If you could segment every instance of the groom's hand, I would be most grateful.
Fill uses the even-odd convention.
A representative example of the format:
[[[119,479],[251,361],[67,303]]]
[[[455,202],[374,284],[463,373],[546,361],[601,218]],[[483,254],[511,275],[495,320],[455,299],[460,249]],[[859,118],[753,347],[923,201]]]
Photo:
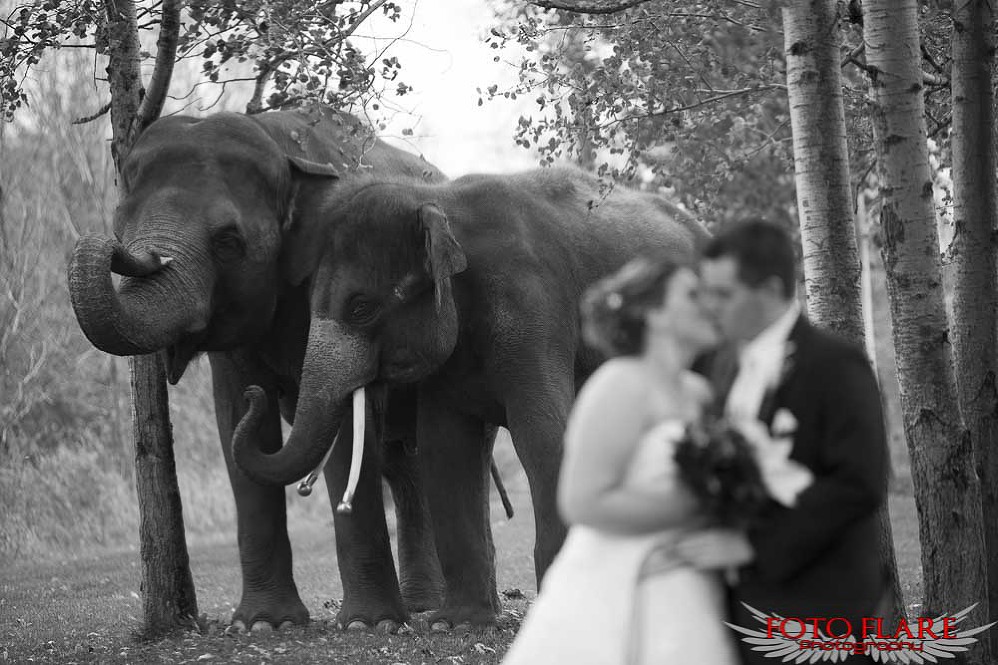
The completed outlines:
[[[742,566],[752,562],[755,556],[754,550],[743,532],[738,530],[726,528],[713,528],[692,533],[684,537],[676,546],[676,553],[684,560],[696,568],[707,570],[722,569]]]

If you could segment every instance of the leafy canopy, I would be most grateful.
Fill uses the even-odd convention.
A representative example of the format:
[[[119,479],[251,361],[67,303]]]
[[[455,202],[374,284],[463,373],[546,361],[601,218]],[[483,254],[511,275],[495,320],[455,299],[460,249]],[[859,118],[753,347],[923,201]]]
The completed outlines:
[[[520,117],[515,139],[519,145],[536,151],[543,163],[571,159],[617,181],[640,177],[651,185],[671,188],[684,205],[702,217],[717,222],[758,215],[789,224],[796,218],[791,137],[780,4],[741,0],[680,0],[643,3],[615,14],[595,15],[544,9],[510,0],[496,4],[496,23],[489,38],[498,62],[518,48],[513,64],[519,72],[519,84],[508,91],[491,84],[482,92],[484,98],[530,96],[535,100],[536,112]],[[856,0],[841,5],[842,50],[853,179],[860,183],[870,172],[874,157],[867,118],[867,80],[862,49],[861,8]],[[939,9],[926,7],[923,12],[923,59],[929,80],[926,89],[929,113],[938,120],[929,126],[944,135],[948,119],[944,103],[947,98],[945,17]]]
[[[400,5],[384,0],[329,0],[317,3],[310,0],[251,0],[247,2],[227,0],[192,0],[184,4],[178,35],[178,60],[199,59],[204,81],[224,85],[238,80],[255,82],[254,93],[246,109],[252,113],[306,101],[317,101],[341,108],[374,96],[377,78],[394,85],[395,94],[405,94],[412,89],[398,78],[402,66],[396,58],[379,56],[371,63],[349,40],[360,26],[377,12],[394,22],[402,15]],[[9,121],[18,107],[29,102],[24,86],[26,76],[48,50],[63,48],[91,48],[104,55],[111,48],[107,17],[112,0],[37,1],[18,6],[5,17],[0,17],[4,37],[0,38],[0,110]],[[162,1],[141,4],[136,11],[140,33],[157,34],[160,26]],[[141,61],[151,61],[153,55],[143,50],[140,54]]]

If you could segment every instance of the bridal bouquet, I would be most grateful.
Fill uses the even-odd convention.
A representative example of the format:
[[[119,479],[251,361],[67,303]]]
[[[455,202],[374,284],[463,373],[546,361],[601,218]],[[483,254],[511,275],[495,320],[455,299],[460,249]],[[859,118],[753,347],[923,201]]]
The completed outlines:
[[[704,503],[707,511],[722,525],[735,527],[746,526],[759,514],[770,499],[753,446],[743,433],[726,419],[718,417],[708,417],[688,425],[685,435],[677,444],[674,457],[683,479]]]

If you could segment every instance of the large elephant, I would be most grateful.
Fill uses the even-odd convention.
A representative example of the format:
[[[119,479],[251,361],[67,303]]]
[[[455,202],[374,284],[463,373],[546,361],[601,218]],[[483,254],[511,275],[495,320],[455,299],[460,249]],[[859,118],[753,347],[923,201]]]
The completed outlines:
[[[309,616],[294,584],[283,488],[257,484],[232,464],[230,438],[245,409],[244,391],[251,385],[264,386],[269,397],[268,412],[252,435],[253,448],[273,452],[281,447],[280,413],[293,418],[309,325],[309,277],[284,246],[318,193],[347,183],[361,172],[404,176],[426,181],[443,181],[443,174],[424,160],[376,140],[356,118],[319,107],[249,116],[222,112],[203,119],[179,116],[158,119],[138,138],[121,171],[125,194],[113,217],[115,238],[83,237],[75,248],[69,271],[71,299],[83,332],[99,349],[120,356],[165,350],[170,383],[177,383],[194,354],[208,352],[212,371],[216,418],[238,514],[238,541],[242,571],[242,595],[232,621],[250,628],[307,622]],[[422,610],[439,604],[443,586],[415,461],[415,393],[405,389],[393,392],[386,426],[391,440],[405,445],[367,446],[369,460],[350,516],[335,515],[336,546],[344,596],[338,619],[345,625],[401,622],[410,610]],[[396,573],[386,526],[379,469],[383,470],[393,492],[398,520],[400,571]],[[326,482],[331,499],[344,492],[347,457],[326,466]],[[116,292],[110,273],[125,276]],[[337,446],[346,456],[350,446]]]
[[[260,449],[253,436],[264,403],[261,391],[249,391],[250,408],[233,441],[235,463],[259,482],[281,485],[297,480],[324,456],[353,390],[376,383],[418,385],[418,438],[437,549],[446,583],[445,604],[431,619],[434,624],[491,623],[499,610],[487,491],[490,450],[480,435],[486,424],[506,426],[528,477],[536,525],[534,557],[538,584],[564,538],[565,528],[556,511],[556,486],[567,417],[577,389],[602,359],[580,342],[578,302],[585,287],[640,253],[652,251],[689,261],[708,234],[694,219],[660,197],[619,188],[604,199],[596,180],[574,169],[554,168],[507,176],[471,175],[438,185],[397,178],[374,178],[330,191],[286,242],[303,275],[315,271],[310,332],[295,423],[284,448],[275,453]]]

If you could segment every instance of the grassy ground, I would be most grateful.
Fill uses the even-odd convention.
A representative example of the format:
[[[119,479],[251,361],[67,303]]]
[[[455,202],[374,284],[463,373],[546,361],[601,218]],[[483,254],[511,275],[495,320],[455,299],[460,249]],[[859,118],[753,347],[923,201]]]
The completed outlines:
[[[310,626],[268,634],[226,636],[224,629],[239,591],[238,558],[233,538],[193,543],[190,549],[200,611],[208,616],[208,629],[202,634],[193,632],[156,643],[142,645],[131,637],[140,611],[138,551],[110,552],[101,556],[0,567],[0,662],[73,663],[194,663],[205,662],[258,663],[498,663],[510,643],[534,591],[532,558],[533,526],[527,494],[516,478],[510,490],[518,515],[508,522],[497,503],[493,509],[499,588],[504,591],[504,615],[495,629],[437,634],[428,632],[424,616],[418,616],[397,636],[341,632],[331,624],[340,590],[330,523],[295,529],[292,533],[296,580],[313,620]],[[891,498],[892,521],[905,594],[909,605],[921,596],[916,514],[911,496],[895,494]]]

